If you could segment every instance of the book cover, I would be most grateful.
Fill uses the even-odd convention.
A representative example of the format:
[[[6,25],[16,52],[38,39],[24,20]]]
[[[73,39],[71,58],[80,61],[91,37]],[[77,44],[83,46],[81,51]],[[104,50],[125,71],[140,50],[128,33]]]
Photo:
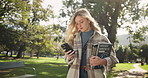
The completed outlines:
[[[109,57],[111,52],[112,46],[112,44],[108,43],[97,43],[99,44],[92,45],[92,55],[97,56],[103,59],[103,58],[108,57]],[[103,66],[99,65],[100,66],[95,66],[93,67],[94,69],[103,68]]]
[[[108,43],[97,43],[99,44],[92,45],[92,53],[93,51],[92,55],[97,56],[99,56],[101,58],[109,57],[111,52],[112,46],[112,44]]]

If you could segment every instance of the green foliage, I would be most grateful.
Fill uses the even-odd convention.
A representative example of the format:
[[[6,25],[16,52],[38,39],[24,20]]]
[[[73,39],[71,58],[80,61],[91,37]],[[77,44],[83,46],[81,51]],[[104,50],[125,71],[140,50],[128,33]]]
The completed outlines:
[[[116,52],[117,58],[118,58],[120,63],[123,63],[126,58],[125,59],[125,54],[124,50],[122,46],[119,46],[119,48]]]
[[[148,44],[143,45],[141,46],[142,52],[142,56],[143,56],[147,57],[148,55],[147,50],[148,52]]]
[[[137,62],[137,59],[140,58],[141,58],[140,51],[141,50],[140,47],[132,45],[128,47],[127,45],[127,47],[123,46],[119,46],[119,47],[116,52],[116,55],[119,60],[120,64],[121,63],[127,62],[125,63],[132,62]]]
[[[136,43],[141,43],[139,42],[145,41],[146,38],[144,36],[148,31],[148,27],[147,26],[139,27],[140,28],[134,31],[132,28],[133,27],[127,26],[126,28],[128,31],[130,36],[127,38],[131,41],[128,42],[133,43],[131,42]]]
[[[147,53],[148,49],[148,44],[143,45],[141,47],[141,52],[142,50],[141,55],[141,56],[145,58],[145,61],[148,65],[148,51]]]
[[[18,52],[17,58],[22,57],[23,52],[27,53],[28,52],[32,54],[31,57],[34,53],[35,52],[39,58],[40,54],[47,54],[45,53],[40,53],[43,52],[48,52],[52,51],[53,52],[55,50],[52,50],[55,37],[58,36],[58,38],[60,38],[59,33],[61,32],[60,27],[59,25],[41,26],[40,23],[42,21],[50,21],[49,18],[53,18],[53,11],[51,10],[51,6],[50,4],[47,8],[43,8],[41,4],[42,2],[42,0],[32,0],[34,1],[26,0],[22,0],[24,1],[18,0],[1,0],[0,3],[2,4],[0,7],[0,32],[1,30],[0,37],[0,51],[5,51],[3,50],[12,51]],[[58,40],[56,41],[60,41],[60,39],[56,39]],[[55,33],[56,35],[54,38]]]
[[[89,10],[91,14],[99,24],[99,26],[100,26],[103,33],[106,32],[103,30],[107,29],[106,30],[108,34],[108,37],[112,44],[113,42],[113,45],[116,39],[117,29],[118,28],[122,27],[122,26],[125,22],[129,22],[129,20],[132,19],[130,22],[131,23],[144,17],[146,17],[144,6],[143,5],[143,9],[142,9],[139,7],[140,1],[136,0],[123,0],[125,1],[121,0],[65,0],[64,2],[63,0],[63,5],[64,5],[62,9],[61,10],[61,16],[64,17],[68,17],[72,16],[72,15],[75,11],[76,9],[81,8],[85,8],[89,9]],[[142,17],[140,17],[141,15],[139,14],[142,14]],[[126,16],[129,15],[129,17]],[[131,27],[130,25],[129,27]]]

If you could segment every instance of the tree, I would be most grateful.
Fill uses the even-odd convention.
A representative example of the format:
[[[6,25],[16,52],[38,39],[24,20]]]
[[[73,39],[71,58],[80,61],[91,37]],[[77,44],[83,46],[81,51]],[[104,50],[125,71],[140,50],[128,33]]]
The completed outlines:
[[[130,62],[131,58],[131,49],[130,51],[129,47],[125,47],[124,49],[125,57],[123,58],[125,58],[124,62]]]
[[[120,63],[129,62],[136,62],[138,57],[139,58],[141,57],[139,56],[138,56],[140,51],[138,50],[140,50],[137,46],[133,46],[133,47],[131,50],[130,47],[127,47],[119,46],[118,50],[116,51],[117,55],[117,59],[118,58]]]
[[[140,13],[137,11],[141,11],[139,12],[143,13],[146,11],[142,9],[142,10],[138,7],[139,3],[139,1],[135,0],[65,0],[67,1],[63,1],[63,6],[64,4],[63,8],[65,9],[61,9],[61,15],[62,17],[66,17],[71,16],[74,11],[79,8],[85,8],[89,9],[89,10],[93,16],[99,24],[101,28],[103,33],[104,33],[105,28],[108,34],[108,37],[112,44],[114,44],[114,43],[116,39],[117,29],[121,27],[122,26],[124,21],[127,21],[127,18],[129,21],[129,17],[126,17],[126,16],[128,13],[132,15],[132,17],[130,17],[134,20],[133,21],[137,19],[139,19]]]
[[[125,27],[127,31],[129,32],[129,35],[131,35],[129,36],[129,42],[130,42],[130,44],[133,44],[133,43],[139,43],[140,46],[140,42],[145,41],[145,38],[144,35],[146,35],[147,32],[148,32],[148,27],[147,27],[147,24],[144,23],[146,19],[147,20],[148,19],[147,16],[148,16],[148,14],[147,14],[148,4],[145,5],[144,4],[142,5],[142,4],[140,4],[140,0],[137,1],[134,1],[134,4],[133,3],[130,3],[130,4],[135,5],[136,5],[131,7],[130,9],[129,7],[125,7],[127,10],[126,9],[124,13],[126,14],[126,16],[128,16],[128,18],[124,16],[122,16],[122,19],[124,19],[122,23],[128,23],[127,26]],[[125,13],[126,11],[127,13]],[[134,29],[133,27],[135,27]],[[141,5],[141,6],[140,5]]]
[[[0,45],[4,47],[1,48],[1,51],[5,51],[3,50],[7,51],[6,56],[8,56],[8,52],[11,52],[18,49],[18,46],[16,45],[18,40],[19,34],[19,33],[14,30],[14,29],[9,27],[9,28],[5,26],[2,25],[0,29],[1,33],[0,34],[1,39],[0,40]],[[12,56],[12,55],[11,54],[11,56]]]
[[[22,56],[22,52],[26,50],[26,46],[27,48],[29,43],[30,45],[30,37],[31,37],[38,34],[39,33],[34,33],[33,29],[32,28],[36,26],[39,26],[40,21],[47,21],[49,20],[48,16],[49,18],[52,14],[53,13],[50,7],[50,6],[47,8],[43,8],[41,5],[42,0],[33,0],[33,3],[30,3],[30,0],[22,0],[24,1],[18,0],[1,0],[0,2],[2,5],[0,7],[0,17],[1,15],[0,22],[0,30],[5,30],[7,31],[2,31],[2,35],[0,35],[5,37],[1,37],[0,41],[4,41],[6,37],[7,38],[11,38],[8,40],[6,40],[6,42],[2,44],[0,42],[0,45],[4,45],[5,47],[3,48],[8,49],[12,48],[8,46],[15,46],[19,47],[14,50],[17,51],[18,51],[17,58],[23,57]],[[7,33],[9,28],[10,29],[15,33]],[[8,41],[12,41],[11,40],[13,41],[10,44]],[[9,43],[8,45],[5,44]],[[8,34],[9,36],[9,37],[7,36]],[[38,29],[37,31],[39,32]],[[41,28],[40,30],[42,30]],[[11,39],[13,38],[13,40]],[[12,34],[14,35],[11,35]],[[12,43],[13,42],[15,43]]]
[[[124,61],[126,58],[125,59],[125,54],[124,50],[122,46],[119,46],[119,49],[116,51],[117,57],[118,58],[120,63],[124,63]]]
[[[132,28],[133,27],[127,26],[126,29],[127,29],[129,33],[129,37],[128,37],[130,45],[132,45],[134,43],[139,43],[140,46],[140,42],[145,41],[146,37],[145,39],[145,36],[148,31],[148,27],[147,26],[139,27],[140,28],[134,31]]]
[[[145,57],[145,61],[148,65],[148,51],[147,53],[148,49],[148,44],[144,44],[146,45],[142,45],[141,48],[142,51],[141,54],[142,57]]]

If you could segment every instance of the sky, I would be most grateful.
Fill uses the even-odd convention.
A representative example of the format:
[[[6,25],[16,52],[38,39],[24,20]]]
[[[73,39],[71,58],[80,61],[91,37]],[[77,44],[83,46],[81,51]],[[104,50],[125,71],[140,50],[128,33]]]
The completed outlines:
[[[53,8],[54,14],[58,16],[59,12],[59,11],[62,7],[62,0],[43,0],[43,3],[42,4],[45,9],[49,3],[51,6],[52,4]],[[124,29],[121,27],[122,28],[118,28],[117,33],[117,35],[121,35],[128,34],[128,31]],[[148,4],[148,0],[141,0],[141,5],[145,5]],[[147,21],[146,20],[141,22],[137,25],[146,24],[148,25]],[[51,22],[41,22],[42,26],[43,25],[51,24]],[[60,20],[54,19],[52,23],[56,23],[61,21],[58,21]],[[136,29],[136,26],[132,26],[133,29]],[[127,23],[126,23],[125,26],[129,24]],[[67,20],[68,20],[68,19],[67,18]]]
[[[54,13],[57,14],[58,14],[58,13],[62,6],[62,0],[43,0],[43,3],[42,4],[45,9],[49,3],[51,5],[53,6]]]

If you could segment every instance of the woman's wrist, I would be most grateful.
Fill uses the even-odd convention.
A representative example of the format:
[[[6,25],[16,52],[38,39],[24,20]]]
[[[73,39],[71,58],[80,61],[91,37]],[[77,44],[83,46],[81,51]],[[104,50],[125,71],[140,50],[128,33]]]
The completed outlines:
[[[70,57],[69,59],[68,57],[68,61],[71,61]]]
[[[73,57],[67,57],[68,61],[74,60],[73,59]]]
[[[106,67],[107,63],[107,60],[106,59],[102,59],[100,60],[101,64],[101,65],[105,65]]]

